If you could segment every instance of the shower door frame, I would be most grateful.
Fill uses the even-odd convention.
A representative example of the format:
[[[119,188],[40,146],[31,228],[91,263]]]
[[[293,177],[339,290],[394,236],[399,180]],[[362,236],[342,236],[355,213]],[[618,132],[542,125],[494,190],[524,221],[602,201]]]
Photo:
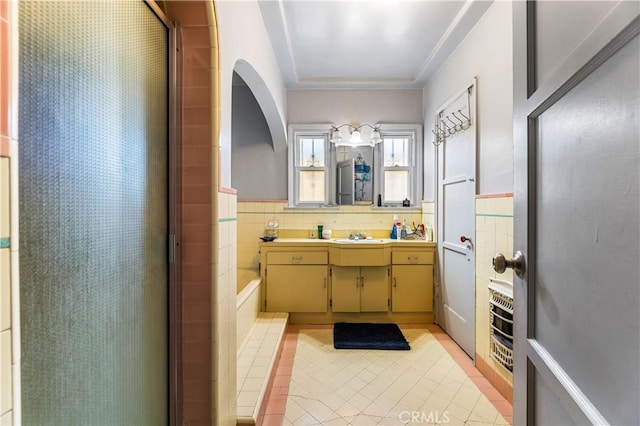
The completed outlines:
[[[169,231],[167,253],[169,266],[168,299],[168,378],[168,424],[177,425],[182,415],[178,402],[181,398],[179,382],[181,376],[180,359],[181,335],[179,326],[181,314],[181,286],[179,278],[180,274],[180,252],[178,243],[180,234],[178,201],[180,197],[181,182],[178,167],[180,163],[179,152],[179,102],[181,98],[180,85],[180,58],[178,51],[180,44],[180,33],[177,24],[169,19],[154,0],[143,0],[168,30],[168,86],[168,169],[169,173],[168,188],[169,199],[168,212],[168,227]]]

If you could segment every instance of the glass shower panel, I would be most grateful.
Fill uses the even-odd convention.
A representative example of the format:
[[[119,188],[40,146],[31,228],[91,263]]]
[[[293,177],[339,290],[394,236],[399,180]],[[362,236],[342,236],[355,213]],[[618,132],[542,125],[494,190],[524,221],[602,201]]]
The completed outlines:
[[[168,30],[144,2],[120,1],[25,1],[19,2],[19,63],[20,71],[19,94],[20,288],[22,328],[22,402],[23,424],[167,424],[168,418],[168,268],[167,246],[168,220]]]

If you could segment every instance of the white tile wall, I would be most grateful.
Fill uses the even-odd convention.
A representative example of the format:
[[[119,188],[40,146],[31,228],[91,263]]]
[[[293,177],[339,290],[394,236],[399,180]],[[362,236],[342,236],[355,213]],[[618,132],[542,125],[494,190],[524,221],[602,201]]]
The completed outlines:
[[[0,331],[8,330],[11,326],[11,292],[10,259],[10,251],[7,247],[6,249],[0,249]]]
[[[260,280],[256,279],[242,291],[242,293],[238,295],[238,299],[236,312],[237,322],[237,347],[240,348],[251,329],[260,311]]]
[[[490,357],[489,341],[490,337],[489,318],[489,296],[488,285],[490,277],[511,281],[513,277],[508,273],[500,275],[493,270],[492,262],[493,254],[500,252],[511,257],[513,249],[513,196],[494,198],[480,198],[476,200],[476,353],[498,374],[509,383],[513,382],[512,375]]]
[[[9,166],[10,158],[0,158],[0,237],[9,237],[10,233],[10,168]]]
[[[12,412],[10,411],[0,416],[0,426],[10,426],[14,424],[13,421]]]
[[[214,395],[214,402],[216,417],[213,423],[220,424],[235,424],[236,414],[236,365],[237,339],[236,308],[237,244],[236,240],[237,230],[236,211],[236,195],[223,192],[217,192],[218,208],[217,215],[218,223],[214,225],[214,232],[217,232],[218,240],[216,265],[217,275],[216,286],[214,290],[214,304],[213,311],[215,316],[214,325],[214,389],[218,390]]]
[[[17,317],[17,312],[13,312],[13,306],[17,306],[17,299],[12,301],[12,279],[11,270],[12,250],[17,254],[14,247],[0,249],[0,385],[0,424],[13,422],[14,395],[15,391],[13,374],[14,370],[14,363],[20,361],[13,356],[13,351],[18,349],[12,346],[12,316]],[[10,178],[11,173],[10,162],[16,159],[0,158],[0,238],[11,238],[11,193],[17,183]],[[11,149],[17,152],[15,142],[12,140]]]
[[[12,408],[12,359],[11,332],[9,329],[4,331],[0,332],[0,383],[3,383],[0,387],[0,413],[4,414]]]

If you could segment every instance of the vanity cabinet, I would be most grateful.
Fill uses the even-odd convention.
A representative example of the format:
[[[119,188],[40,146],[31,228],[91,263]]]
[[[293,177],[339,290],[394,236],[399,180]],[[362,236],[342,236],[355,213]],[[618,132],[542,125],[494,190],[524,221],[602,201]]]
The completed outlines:
[[[378,240],[358,241],[325,240],[296,238],[280,238],[275,241],[261,244],[261,309],[268,312],[288,312],[291,324],[331,324],[342,321],[366,322],[432,323],[434,319],[433,279],[435,244],[421,241]]]
[[[389,308],[389,266],[366,266],[362,267],[352,266],[334,266],[331,269],[332,286],[331,297],[331,312],[387,312]]]
[[[265,273],[266,283],[266,312],[300,312],[323,313],[328,311],[328,255],[326,251],[315,251],[307,252],[303,251],[289,252],[271,252],[267,253]]]
[[[391,303],[391,308],[392,312],[433,312],[433,250],[411,250],[397,248],[393,250],[392,254]]]

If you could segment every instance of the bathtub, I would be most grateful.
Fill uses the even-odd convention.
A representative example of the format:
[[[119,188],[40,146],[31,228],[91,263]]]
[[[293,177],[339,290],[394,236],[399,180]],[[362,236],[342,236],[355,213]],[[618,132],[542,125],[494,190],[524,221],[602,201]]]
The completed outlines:
[[[238,296],[254,279],[259,278],[260,273],[258,269],[242,268],[237,268],[237,292]]]
[[[253,270],[249,270],[238,269],[238,281],[240,284],[240,276],[243,275],[249,280],[242,286],[242,290],[238,293],[237,298],[236,318],[237,320],[237,347],[239,348],[244,341],[255,321],[260,311],[260,294],[261,280],[257,272]],[[253,271],[253,273],[248,272]]]

